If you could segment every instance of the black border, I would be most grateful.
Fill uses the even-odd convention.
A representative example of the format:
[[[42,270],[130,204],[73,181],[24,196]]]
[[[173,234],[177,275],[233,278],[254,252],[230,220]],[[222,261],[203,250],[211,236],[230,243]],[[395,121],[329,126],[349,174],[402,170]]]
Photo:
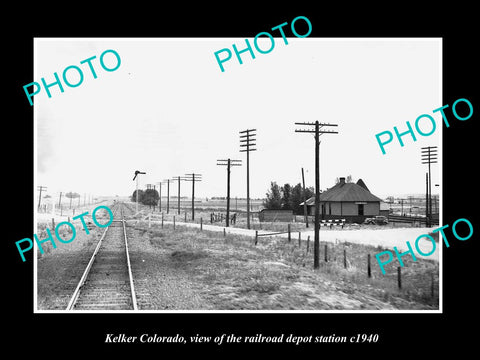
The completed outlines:
[[[197,334],[212,336],[231,333],[243,336],[261,333],[265,335],[293,334],[300,335],[326,335],[333,334],[349,336],[359,333],[378,333],[381,339],[377,344],[311,344],[303,346],[281,345],[217,345],[213,344],[167,346],[177,354],[183,350],[208,351],[248,350],[253,355],[259,349],[290,351],[316,350],[321,357],[327,350],[339,353],[345,349],[358,353],[364,350],[373,355],[382,348],[390,351],[378,353],[384,356],[404,351],[406,356],[424,351],[430,355],[459,344],[464,352],[475,344],[473,331],[466,327],[475,312],[475,257],[478,252],[478,215],[472,210],[475,199],[475,132],[479,109],[478,90],[474,92],[475,80],[479,78],[475,31],[474,7],[457,3],[446,9],[441,5],[437,8],[421,9],[404,3],[385,8],[362,4],[341,4],[336,10],[319,5],[301,9],[275,3],[265,11],[242,4],[224,4],[210,8],[201,4],[197,10],[185,4],[185,8],[177,12],[169,8],[117,3],[102,9],[97,5],[74,10],[41,7],[24,9],[13,14],[15,27],[6,30],[8,55],[3,58],[7,75],[6,98],[7,115],[4,135],[4,177],[13,184],[13,188],[5,186],[8,225],[4,224],[5,234],[4,249],[6,288],[4,310],[8,319],[6,345],[13,350],[23,349],[27,346],[33,350],[54,353],[53,347],[70,349],[74,353],[90,353],[92,349],[123,353],[128,350],[161,352],[167,345],[104,344],[105,334],[110,332],[136,335],[144,333],[187,336]],[[468,98],[474,106],[474,117],[464,122],[454,120],[450,109],[445,112],[452,119],[450,128],[443,128],[443,204],[444,224],[451,224],[459,218],[469,218],[475,229],[473,237],[465,242],[453,240],[449,249],[444,248],[444,314],[137,314],[89,314],[75,315],[53,314],[33,314],[33,258],[27,256],[27,262],[22,264],[13,241],[32,235],[33,209],[33,108],[28,105],[22,86],[33,81],[33,37],[250,37],[300,15],[308,17],[313,25],[312,37],[443,37],[443,104],[451,104],[459,98]]]

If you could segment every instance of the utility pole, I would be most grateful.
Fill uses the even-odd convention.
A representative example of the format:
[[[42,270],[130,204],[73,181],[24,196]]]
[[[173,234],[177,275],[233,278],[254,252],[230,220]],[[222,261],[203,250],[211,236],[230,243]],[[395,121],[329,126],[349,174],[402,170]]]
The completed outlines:
[[[37,190],[39,191],[39,197],[37,211],[41,210],[40,209],[41,201],[41,195],[43,190],[47,191],[47,187],[43,186],[37,186]]]
[[[178,183],[178,214],[180,215],[180,183],[182,180],[186,180],[184,179],[186,178],[179,176],[172,178],[172,181],[177,181]]]
[[[159,201],[158,205],[159,209],[159,212],[161,212],[161,196],[162,198],[161,192],[162,186],[162,182],[158,182],[159,186]]]
[[[227,160],[221,159],[217,160],[217,165],[220,166],[227,166],[227,206],[226,223],[226,227],[229,227],[230,207],[230,176],[231,166],[241,166],[241,160],[237,160],[228,158]]]
[[[319,157],[320,135],[327,133],[328,134],[339,134],[335,131],[321,130],[324,126],[338,126],[337,124],[319,123],[318,120],[313,123],[309,122],[295,123],[297,125],[310,126],[314,126],[314,130],[310,129],[307,130],[303,129],[296,129],[295,132],[308,133],[315,133],[315,215],[314,238],[314,269],[319,269],[320,241],[319,231],[320,229],[320,192]]]
[[[146,172],[141,172],[137,170],[135,172],[135,177],[134,175],[133,181],[137,180],[136,181],[136,215],[138,212],[138,175],[141,174],[146,174]]]
[[[429,179],[428,173],[426,173],[426,218],[425,225],[428,227],[430,227],[429,214],[428,207],[429,209],[429,193],[428,189]]]
[[[304,209],[304,217],[306,224],[306,228],[308,228],[309,227],[307,210],[307,206],[306,201],[307,201],[306,196],[306,192],[304,174],[304,170],[302,166],[301,171],[302,169],[302,175],[303,191]]]
[[[60,190],[59,201],[59,208],[61,208],[61,203],[62,193]]]
[[[431,188],[431,163],[437,163],[437,146],[430,146],[421,148],[422,164],[428,164],[428,180],[427,199],[427,203],[426,208],[427,206],[426,214],[429,225],[427,226],[431,226],[432,207]]]
[[[247,152],[247,228],[250,229],[250,203],[249,182],[249,151],[256,151],[256,149],[250,147],[256,146],[255,140],[256,133],[256,129],[248,129],[240,132],[240,148],[241,146],[240,152]]]
[[[163,183],[165,183],[166,180],[167,185],[167,215],[169,212],[169,191],[170,183],[170,179],[163,180]]]
[[[186,178],[183,180],[187,181],[191,181],[192,183],[192,222],[194,219],[194,208],[195,188],[195,182],[199,182],[202,181],[202,175],[200,174],[190,173],[192,174],[185,174]]]

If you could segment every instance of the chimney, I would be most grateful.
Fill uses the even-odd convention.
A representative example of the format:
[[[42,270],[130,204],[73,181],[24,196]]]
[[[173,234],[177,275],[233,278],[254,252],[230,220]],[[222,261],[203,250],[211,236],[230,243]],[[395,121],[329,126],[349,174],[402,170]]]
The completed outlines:
[[[339,180],[340,180],[340,184],[345,184],[345,177],[340,177]]]

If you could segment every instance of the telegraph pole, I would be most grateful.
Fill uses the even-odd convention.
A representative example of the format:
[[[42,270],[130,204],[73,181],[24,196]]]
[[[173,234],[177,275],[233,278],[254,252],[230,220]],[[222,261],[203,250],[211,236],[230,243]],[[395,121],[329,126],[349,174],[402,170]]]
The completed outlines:
[[[431,227],[432,206],[431,189],[431,163],[437,163],[437,146],[430,146],[421,148],[422,164],[428,164],[428,184],[427,197],[428,201],[427,204],[427,208],[428,208],[426,212],[429,225]]]
[[[256,149],[250,147],[256,146],[255,140],[256,133],[256,129],[248,129],[240,132],[240,148],[241,146],[240,152],[247,152],[247,228],[250,229],[250,203],[249,182],[249,151],[256,151]]]
[[[159,212],[161,212],[161,196],[162,182],[158,182],[159,186],[159,201],[158,206],[159,208]]]
[[[173,178],[172,177],[172,181],[177,181],[178,183],[178,214],[180,214],[180,183],[183,179],[184,180],[186,179],[180,176],[178,176]]]
[[[199,182],[202,181],[202,175],[200,174],[190,173],[192,174],[185,174],[186,178],[183,180],[187,181],[191,181],[192,183],[192,220],[194,220],[194,208],[195,188],[195,182]]]
[[[37,190],[39,190],[40,194],[39,192],[39,197],[37,211],[41,210],[40,209],[41,201],[41,194],[43,190],[47,191],[47,187],[43,186],[37,186]]]
[[[426,218],[425,225],[428,227],[430,227],[429,214],[429,193],[428,189],[429,181],[429,176],[427,172],[426,175]]]
[[[226,223],[226,227],[229,227],[230,207],[230,171],[231,166],[241,166],[241,160],[236,160],[228,158],[227,160],[220,160],[222,159],[217,160],[217,165],[220,166],[227,166],[227,206]]]
[[[294,124],[298,125],[309,126],[314,126],[314,130],[310,129],[307,130],[303,129],[296,129],[295,132],[308,133],[315,133],[315,215],[314,238],[314,269],[319,269],[319,255],[320,241],[319,237],[320,221],[320,191],[319,160],[319,150],[320,142],[319,137],[323,134],[339,134],[335,131],[321,130],[324,126],[339,126],[336,124],[320,123],[316,120],[315,123],[308,122],[296,123]]]
[[[135,172],[135,177],[134,175],[133,181],[137,180],[136,181],[136,215],[138,212],[138,175],[141,174],[146,174],[146,172],[141,172],[137,170]]]
[[[169,189],[170,179],[167,179],[162,181],[164,182],[162,183],[165,183],[166,180],[167,185],[167,215],[169,212]]]

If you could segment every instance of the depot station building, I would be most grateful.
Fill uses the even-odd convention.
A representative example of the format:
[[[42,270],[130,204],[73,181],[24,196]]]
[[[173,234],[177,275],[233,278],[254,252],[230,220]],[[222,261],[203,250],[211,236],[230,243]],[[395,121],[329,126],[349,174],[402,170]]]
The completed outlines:
[[[337,184],[320,194],[320,218],[323,220],[340,219],[344,219],[348,222],[362,223],[367,218],[382,215],[388,214],[388,209],[383,208],[384,203],[380,198],[372,194],[361,178],[355,183],[349,183],[345,182],[345,178],[342,176]],[[306,201],[308,215],[314,215],[315,211],[315,197],[313,196]],[[302,207],[305,204],[301,203]]]

